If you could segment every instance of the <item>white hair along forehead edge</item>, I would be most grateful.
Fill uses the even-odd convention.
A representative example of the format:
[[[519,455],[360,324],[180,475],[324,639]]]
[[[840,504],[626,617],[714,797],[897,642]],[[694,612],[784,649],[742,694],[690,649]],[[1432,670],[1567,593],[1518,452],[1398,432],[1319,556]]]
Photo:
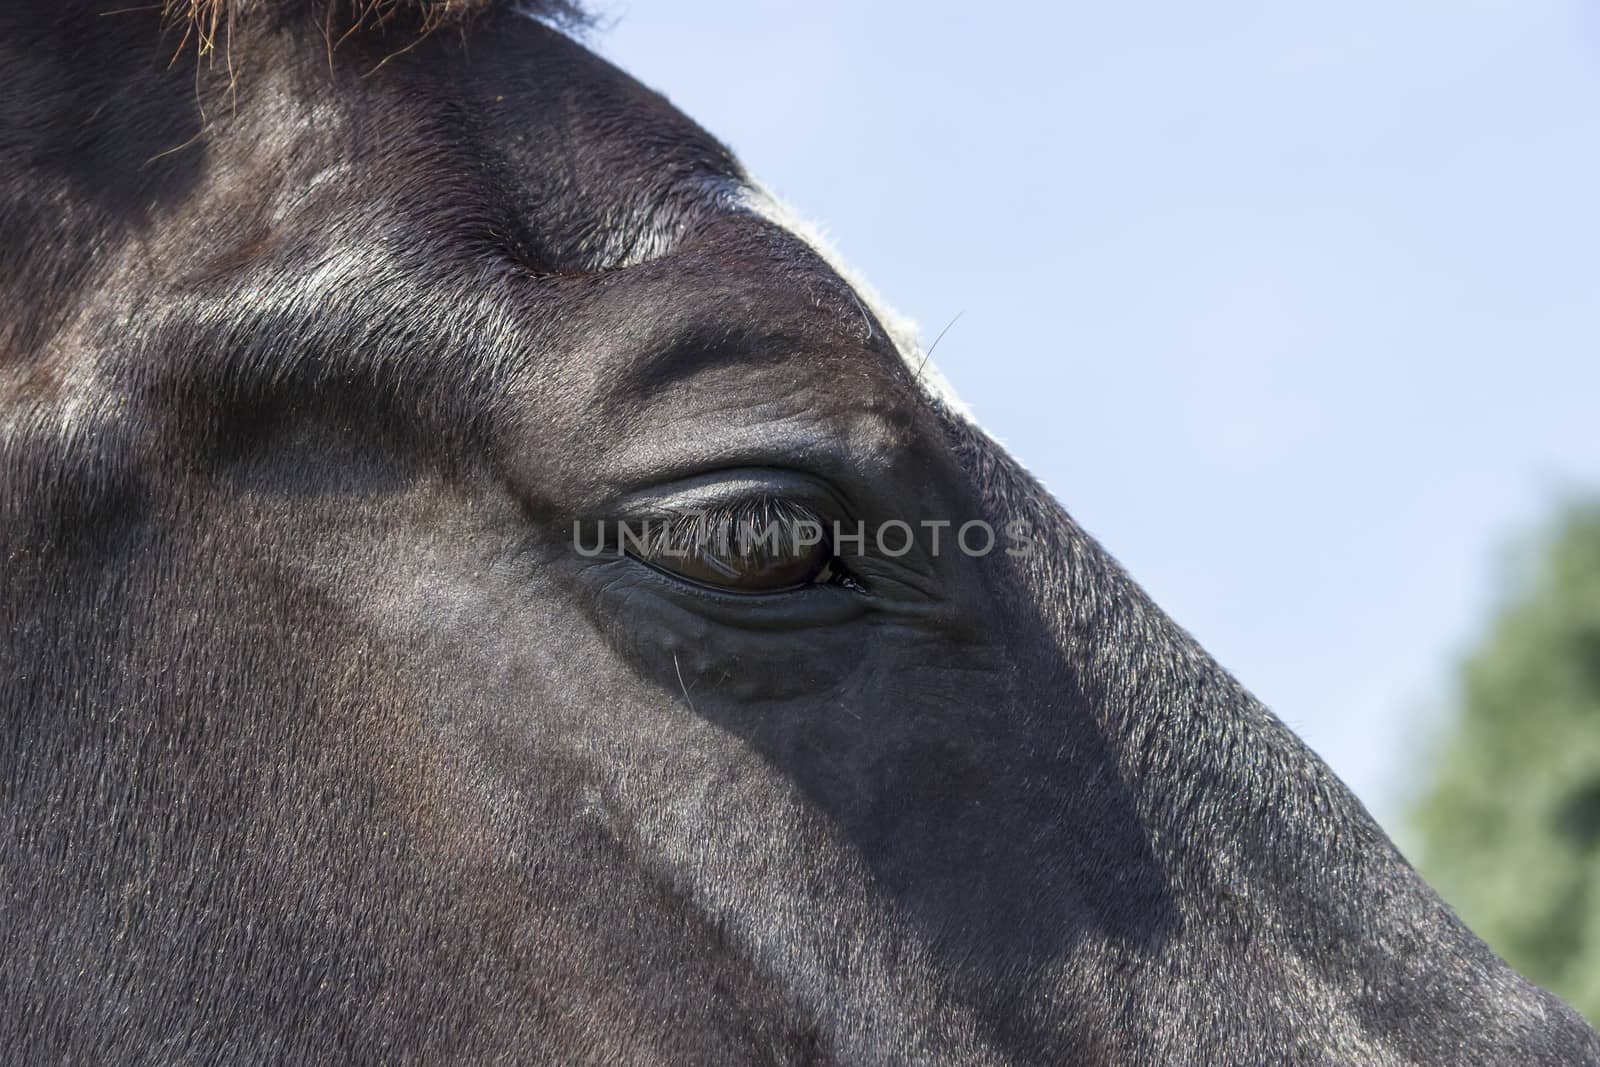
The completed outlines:
[[[922,348],[915,323],[890,307],[869,284],[841,258],[816,227],[807,222],[759,182],[752,182],[741,190],[739,201],[742,206],[796,236],[816,252],[846,283],[883,326],[891,341],[926,393],[952,413],[969,423],[976,425],[972,412],[960,399],[951,385]]]

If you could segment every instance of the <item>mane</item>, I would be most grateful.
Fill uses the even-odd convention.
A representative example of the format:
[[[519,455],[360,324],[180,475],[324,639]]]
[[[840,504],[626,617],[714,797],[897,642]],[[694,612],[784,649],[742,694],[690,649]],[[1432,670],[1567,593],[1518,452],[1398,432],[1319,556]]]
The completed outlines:
[[[202,56],[215,52],[220,44],[225,49],[236,21],[260,16],[284,14],[293,9],[316,11],[330,28],[342,34],[363,30],[379,30],[402,22],[423,35],[444,28],[464,26],[494,9],[512,9],[569,26],[584,24],[589,18],[577,0],[163,0],[163,13],[170,23],[180,27],[185,48],[192,42]]]

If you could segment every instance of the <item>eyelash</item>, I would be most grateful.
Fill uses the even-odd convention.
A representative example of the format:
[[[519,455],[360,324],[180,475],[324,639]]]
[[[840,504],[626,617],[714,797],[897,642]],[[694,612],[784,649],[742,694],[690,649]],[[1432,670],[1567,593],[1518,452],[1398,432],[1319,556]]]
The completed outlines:
[[[619,548],[642,563],[682,581],[731,593],[772,594],[797,591],[807,586],[835,586],[863,594],[868,590],[839,559],[833,531],[817,511],[796,501],[764,493],[700,508],[671,511],[645,522],[641,531],[618,532]]]
[[[801,522],[814,524],[826,533],[830,525],[817,513],[804,505],[779,497],[761,496],[715,504],[702,509],[686,510],[658,517],[645,524],[645,546],[652,555],[662,555],[691,548],[716,547],[723,551],[733,551],[736,546],[745,548],[740,533],[747,530],[764,531],[774,524],[788,530]],[[831,538],[825,538],[832,552]]]

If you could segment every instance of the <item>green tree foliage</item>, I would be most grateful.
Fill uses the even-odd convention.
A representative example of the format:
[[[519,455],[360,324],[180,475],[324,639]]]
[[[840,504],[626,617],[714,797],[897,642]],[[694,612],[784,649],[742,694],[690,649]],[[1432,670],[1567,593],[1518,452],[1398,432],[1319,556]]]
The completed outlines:
[[[1421,870],[1477,933],[1519,970],[1564,997],[1592,1021],[1600,1021],[1600,502],[1572,507],[1537,544],[1505,606],[1461,669],[1458,712],[1436,755],[1412,820],[1421,840]]]

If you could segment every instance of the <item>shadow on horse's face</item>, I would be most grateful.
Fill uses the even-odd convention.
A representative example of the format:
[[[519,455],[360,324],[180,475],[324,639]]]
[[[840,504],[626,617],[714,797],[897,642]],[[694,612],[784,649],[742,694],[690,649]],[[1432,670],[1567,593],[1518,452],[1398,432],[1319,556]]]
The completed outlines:
[[[69,240],[0,262],[0,279],[27,310],[5,328],[5,656],[18,681],[7,696],[6,987],[25,1006],[0,1033],[35,1058],[359,1061],[600,1063],[1143,1063],[1304,1061],[1425,1062],[1458,1039],[1531,1063],[1593,1045],[1564,1008],[1506,971],[1432,897],[1328,772],[1159,613],[1038,486],[932,388],[915,345],[791,225],[723,148],[666,103],[549,27],[505,10],[397,53],[395,36],[355,35],[329,52],[318,20],[279,15],[242,36],[231,88],[169,74],[94,18],[18,24],[7,48],[33,79],[8,132],[32,138],[6,176],[6,232],[41,233],[21,204],[54,204]],[[66,25],[79,52],[70,78],[36,57]]]

